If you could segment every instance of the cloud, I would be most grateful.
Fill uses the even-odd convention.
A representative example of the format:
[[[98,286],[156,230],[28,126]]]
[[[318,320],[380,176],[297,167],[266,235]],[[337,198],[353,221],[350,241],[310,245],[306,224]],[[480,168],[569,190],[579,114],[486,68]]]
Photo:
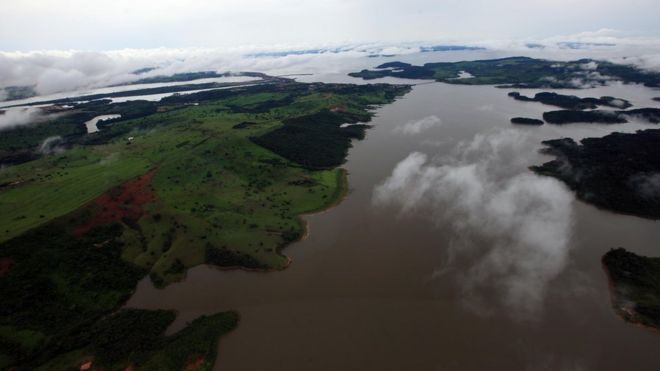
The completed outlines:
[[[406,135],[416,135],[422,132],[434,127],[441,126],[442,122],[440,118],[434,115],[431,115],[418,120],[409,121],[404,124],[400,126],[395,127],[393,131],[396,133],[400,133]]]
[[[391,175],[374,190],[373,201],[377,206],[397,208],[402,217],[415,213],[426,215],[439,226],[450,226],[451,232],[448,251],[448,264],[437,271],[441,274],[452,272],[460,287],[466,305],[482,313],[493,306],[502,307],[518,318],[530,319],[541,309],[548,284],[563,271],[568,262],[573,221],[573,196],[561,183],[551,178],[538,176],[520,169],[520,154],[529,143],[525,135],[511,129],[498,132],[474,136],[472,141],[458,144],[452,155],[447,157],[442,164],[437,164],[422,153],[412,153],[395,167]],[[467,268],[457,265],[460,260]]]
[[[592,61],[590,62],[581,64],[580,67],[581,69],[585,70],[589,70],[593,71],[597,69],[599,64],[594,61]]]
[[[63,152],[65,149],[63,145],[64,143],[62,136],[52,136],[45,139],[40,145],[38,149],[39,153],[48,155],[49,154],[57,154]]]
[[[6,109],[4,113],[0,115],[0,131],[24,125],[45,121],[48,116],[44,115],[41,109],[37,108],[13,108],[11,109]]]
[[[641,197],[650,201],[660,199],[660,174],[656,173],[639,173],[632,176],[628,179],[628,186],[633,190],[637,192]]]
[[[103,51],[51,50],[0,52],[0,88],[10,86],[33,86],[40,95],[123,84],[145,77],[195,71],[255,71],[273,74],[306,73],[344,73],[374,66],[377,61],[365,58],[366,56],[395,54],[400,58],[405,59],[420,51],[420,45],[464,45],[485,47],[489,50],[474,52],[475,58],[498,57],[516,55],[562,60],[573,60],[588,57],[622,63],[631,63],[646,68],[660,70],[660,44],[655,37],[632,37],[615,30],[602,30],[594,32],[535,39],[470,40],[446,39],[411,42],[376,42],[298,43],[263,45],[251,45],[217,48],[176,48],[120,49]],[[559,43],[569,41],[585,44],[583,49],[562,48]],[[453,52],[435,53],[423,59],[443,59],[445,54],[450,60]],[[147,67],[156,67],[151,71],[137,76],[131,72]],[[592,46],[606,43],[616,44],[616,48]],[[545,46],[541,49],[527,47],[531,43]],[[470,59],[463,51],[460,58]]]
[[[184,49],[128,49],[94,52],[66,51],[0,52],[0,88],[11,86],[31,86],[41,95],[129,83],[141,78],[186,72],[209,71],[227,72],[252,71],[276,74],[299,73],[337,72],[351,66],[352,59],[366,56],[383,49],[380,45],[363,45],[359,47],[355,46],[336,52],[325,46],[321,46],[322,52],[315,54],[274,55],[261,57],[254,56],[255,52],[265,50],[254,47],[246,47],[219,49],[190,48]],[[272,46],[266,50],[285,51],[297,46]],[[156,68],[149,72],[138,75],[132,73],[146,67]]]

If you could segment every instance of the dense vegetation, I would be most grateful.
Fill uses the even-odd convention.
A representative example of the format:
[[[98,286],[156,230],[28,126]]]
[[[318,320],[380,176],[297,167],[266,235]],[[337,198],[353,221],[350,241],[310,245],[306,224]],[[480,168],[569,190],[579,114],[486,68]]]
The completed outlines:
[[[219,335],[233,326],[236,318],[219,315],[200,320],[172,337],[162,337],[162,329],[171,322],[171,312],[124,312],[107,318],[129,297],[139,280],[148,275],[157,287],[183,278],[188,268],[205,263],[231,268],[282,269],[290,262],[280,250],[303,235],[304,225],[298,215],[331,206],[346,191],[345,172],[331,167],[343,161],[350,139],[364,136],[364,126],[340,128],[341,123],[369,120],[371,106],[388,103],[411,89],[407,86],[374,85],[310,84],[285,83],[196,93],[180,101],[178,96],[163,102],[133,102],[118,104],[102,101],[77,105],[52,128],[36,124],[4,132],[10,137],[29,129],[21,149],[30,150],[46,135],[62,135],[67,145],[61,151],[40,155],[29,161],[1,169],[0,180],[0,295],[3,299],[0,322],[0,369],[15,367],[19,369],[66,369],[91,361],[95,367],[110,368],[180,369],[189,363],[208,370],[213,365],[215,344]],[[307,132],[303,139],[332,153],[332,164],[307,143],[271,140],[282,156],[254,142],[253,138],[263,138],[286,127],[298,127]],[[86,134],[75,115],[85,118],[105,113],[122,113],[123,118],[102,123],[98,133]],[[306,155],[327,166],[325,171],[302,167],[287,145],[309,150]],[[347,141],[334,141],[337,130]],[[72,133],[48,130],[62,126]]]
[[[3,130],[0,136],[0,166],[13,165],[31,161],[49,154],[41,145],[49,138],[58,137],[59,146],[65,149],[77,144],[95,144],[107,141],[127,132],[127,127],[123,130],[110,129],[92,137],[88,136],[84,123],[97,116],[109,114],[119,114],[122,118],[101,122],[98,126],[109,126],[116,122],[144,117],[156,113],[159,107],[157,103],[145,101],[134,101],[112,104],[107,99],[81,104],[75,104],[71,110],[55,110],[55,114],[42,113],[45,120],[29,125],[20,126],[9,130]]]
[[[544,121],[537,119],[521,117],[515,117],[511,119],[511,123],[515,124],[524,125],[543,125]]]
[[[543,151],[558,158],[539,166],[535,166],[531,169],[539,174],[551,176],[561,180],[574,190],[581,200],[612,211],[653,219],[660,219],[660,141],[660,129],[638,131],[632,134],[614,133],[601,138],[584,138],[579,145],[569,138],[546,141],[542,143],[549,147]]]
[[[532,98],[522,95],[518,92],[512,92],[507,95],[519,101],[530,102],[537,102],[548,105],[552,105],[571,110],[576,110],[595,109],[599,106],[604,106],[622,109],[628,108],[632,106],[629,101],[609,96],[604,96],[600,98],[580,98],[576,96],[566,95],[550,92],[542,92],[538,93]]]
[[[358,115],[347,112],[334,112],[325,110],[314,114],[284,120],[284,126],[261,136],[251,138],[254,142],[276,153],[309,169],[320,169],[336,167],[342,164],[347,154],[352,139],[363,139],[365,130],[370,126],[356,124],[357,122],[370,120],[370,115]],[[341,124],[354,124],[342,128]]]
[[[372,70],[363,70],[348,75],[365,79],[374,79],[388,76],[404,78],[433,80],[455,84],[481,85],[492,84],[496,85],[507,84],[501,87],[526,88],[580,88],[580,87],[606,84],[610,77],[629,83],[639,83],[651,87],[660,87],[660,73],[642,70],[632,65],[624,65],[588,59],[566,62],[537,59],[525,57],[512,57],[499,59],[471,61],[432,63],[427,63],[422,66],[415,66],[407,63],[393,62],[381,65]],[[458,78],[461,72],[468,72],[472,77]]]
[[[611,250],[603,256],[602,261],[604,268],[609,276],[611,287],[612,304],[615,311],[623,318],[629,322],[660,329],[660,258],[652,258],[640,256],[621,248]]]
[[[568,110],[562,110],[546,112],[543,114],[543,118],[546,122],[554,124],[589,123],[597,123],[612,124],[627,123],[630,118],[636,118],[653,123],[660,123],[660,109],[654,108],[643,108],[639,109],[611,111],[609,110],[594,110],[590,111]]]
[[[217,350],[218,338],[236,327],[239,316],[234,312],[225,312],[197,318],[180,331],[165,337],[164,332],[174,320],[176,315],[173,311],[124,309],[78,332],[70,334],[60,346],[62,354],[39,367],[40,370],[53,370],[76,369],[86,364],[96,369],[115,370],[135,369],[154,370],[212,370]]]

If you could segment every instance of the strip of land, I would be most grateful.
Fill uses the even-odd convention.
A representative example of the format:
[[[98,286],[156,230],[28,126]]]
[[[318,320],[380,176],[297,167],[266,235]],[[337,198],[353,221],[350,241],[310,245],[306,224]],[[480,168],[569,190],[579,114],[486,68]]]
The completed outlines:
[[[654,108],[639,108],[641,109],[623,110],[593,110],[589,111],[573,110],[561,110],[544,112],[543,118],[547,123],[554,124],[593,123],[610,124],[618,124],[627,123],[632,119],[634,119],[656,124],[660,122],[660,109]]]
[[[507,95],[519,101],[528,102],[537,102],[548,105],[551,105],[570,110],[576,110],[595,109],[601,106],[623,109],[633,106],[630,102],[624,99],[609,96],[605,96],[598,98],[581,98],[571,95],[565,95],[552,92],[542,92],[538,93],[532,98],[523,95],[518,92],[512,92]]]

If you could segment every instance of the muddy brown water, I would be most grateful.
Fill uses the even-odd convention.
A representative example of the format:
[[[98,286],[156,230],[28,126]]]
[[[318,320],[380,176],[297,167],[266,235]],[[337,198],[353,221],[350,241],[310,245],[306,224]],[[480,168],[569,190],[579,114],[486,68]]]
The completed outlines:
[[[575,138],[604,135],[613,131],[631,131],[655,126],[647,124],[516,127],[508,122],[512,116],[538,117],[551,106],[513,101],[504,91],[490,86],[472,87],[434,83],[418,85],[409,95],[377,110],[366,140],[354,143],[345,167],[349,172],[350,191],[343,202],[330,210],[305,217],[310,227],[310,237],[283,250],[294,261],[287,270],[269,273],[218,270],[204,265],[190,270],[185,281],[156,290],[147,278],[141,282],[127,307],[175,309],[180,314],[170,331],[175,331],[198,316],[231,309],[241,313],[240,327],[221,339],[215,370],[660,370],[660,334],[627,324],[611,311],[606,279],[599,260],[609,247],[623,246],[640,254],[660,256],[660,229],[657,222],[605,212],[578,201],[573,202],[574,223],[570,240],[569,260],[559,275],[549,282],[541,307],[532,318],[520,318],[514,309],[500,305],[497,297],[485,297],[478,311],[466,306],[460,285],[452,274],[435,274],[446,264],[448,247],[456,237],[452,228],[421,214],[402,216],[395,207],[384,208],[373,204],[373,191],[410,152],[418,151],[439,159],[451,152],[458,142],[471,140],[476,134],[509,130],[524,132],[530,145],[503,176],[529,171],[525,167],[550,159],[538,153],[541,140],[569,136]],[[659,106],[650,99],[658,93],[639,86],[614,86],[571,93],[587,96],[611,95],[629,99],[638,106]],[[415,136],[396,135],[393,127],[432,115],[439,117],[443,123]],[[470,268],[469,260],[453,266],[454,271]]]

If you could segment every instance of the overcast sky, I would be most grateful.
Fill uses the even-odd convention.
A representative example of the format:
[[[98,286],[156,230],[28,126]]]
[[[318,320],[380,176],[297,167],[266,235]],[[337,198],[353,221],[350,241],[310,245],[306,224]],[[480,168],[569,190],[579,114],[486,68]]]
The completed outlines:
[[[379,41],[384,42],[417,41],[476,41],[485,39],[540,38],[608,28],[639,36],[657,36],[660,32],[660,0],[650,0],[394,0],[197,0],[193,1],[171,0],[5,0],[0,7],[2,18],[0,25],[0,51],[57,49],[104,50],[128,48],[260,46],[277,45],[319,45]]]

